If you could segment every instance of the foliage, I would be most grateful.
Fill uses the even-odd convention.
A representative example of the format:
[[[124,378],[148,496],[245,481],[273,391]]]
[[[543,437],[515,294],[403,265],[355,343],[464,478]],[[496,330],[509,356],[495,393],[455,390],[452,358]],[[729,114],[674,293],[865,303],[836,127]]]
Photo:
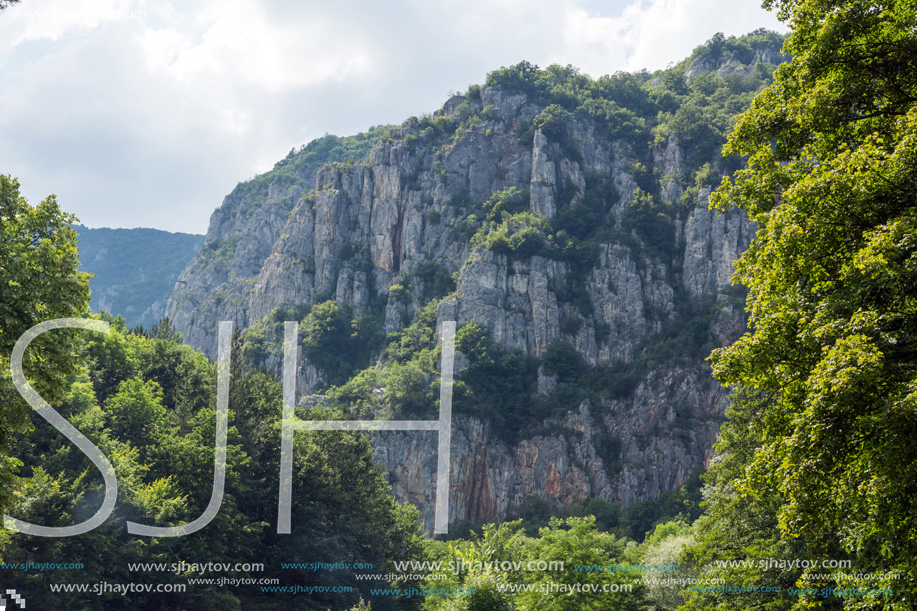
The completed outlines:
[[[622,512],[620,503],[609,503],[600,498],[588,497],[559,508],[537,495],[531,495],[520,504],[512,505],[507,508],[506,521],[520,520],[527,535],[535,537],[540,529],[548,526],[552,517],[582,517],[591,516],[595,518],[596,527],[603,532],[609,532],[617,535],[621,532],[618,527]]]
[[[391,571],[393,561],[420,557],[418,511],[396,505],[367,438],[359,432],[297,432],[294,440],[292,535],[278,535],[272,530],[277,514],[280,437],[281,387],[276,377],[240,359],[242,335],[234,337],[229,396],[230,406],[225,492],[219,513],[198,535],[178,538],[142,538],[126,533],[124,520],[161,525],[184,524],[200,515],[210,498],[213,472],[215,425],[215,366],[201,354],[177,343],[166,324],[159,325],[164,337],[152,338],[125,331],[120,321],[112,319],[112,335],[88,334],[78,349],[92,368],[67,378],[60,411],[111,459],[119,480],[119,502],[108,522],[83,536],[63,538],[38,538],[12,534],[6,562],[82,562],[85,568],[68,572],[67,579],[83,583],[108,582],[139,583],[183,582],[187,574],[129,572],[127,563],[196,561],[259,563],[278,558],[290,562],[370,562],[381,572]],[[85,456],[62,442],[54,429],[39,422],[33,435],[19,441],[15,449],[31,481],[9,514],[35,523],[58,526],[78,521],[98,507],[102,482]],[[260,588],[221,589],[215,585],[192,585],[184,595],[134,592],[127,600],[117,593],[51,593],[47,584],[58,579],[52,572],[9,572],[5,586],[28,592],[30,606],[38,608],[147,609],[277,608],[277,598],[260,594]],[[313,593],[310,608],[348,608],[369,595],[369,588],[389,585],[379,580],[357,580],[350,569],[323,575],[300,569],[282,570],[268,563],[266,573],[235,573],[234,577],[278,577],[283,584],[351,586],[351,593]],[[373,604],[376,609],[408,608],[412,605],[390,597]],[[340,418],[341,413],[298,413],[298,417]]]
[[[511,505],[506,509],[506,522],[520,521],[525,533],[530,536],[536,536],[539,529],[547,526],[553,516],[557,516],[560,512],[545,499],[538,495],[533,494],[527,497],[522,503]],[[450,535],[452,528],[450,526]]]
[[[719,209],[737,204],[758,224],[757,238],[738,263],[736,280],[748,285],[752,331],[730,347],[713,353],[714,373],[723,383],[737,387],[732,415],[719,446],[725,466],[710,477],[714,495],[699,555],[708,558],[714,549],[737,549],[742,556],[754,557],[761,547],[748,540],[749,522],[778,524],[780,538],[765,537],[767,547],[777,550],[802,546],[810,556],[835,558],[850,554],[855,561],[851,573],[901,573],[901,580],[874,580],[864,587],[892,587],[896,600],[884,602],[885,608],[910,609],[916,599],[917,535],[912,527],[917,517],[917,465],[909,458],[917,425],[912,417],[917,379],[915,364],[915,291],[917,168],[917,45],[912,31],[917,12],[913,3],[831,2],[824,0],[767,1],[794,30],[786,46],[795,59],[775,72],[774,85],[758,96],[730,137],[727,151],[749,157],[748,166],[713,195]],[[872,596],[844,600],[845,608],[874,608],[878,603]],[[805,595],[792,603],[801,610],[819,602]],[[709,601],[698,598],[692,608],[705,608]],[[750,575],[748,579],[767,580],[767,575]]]
[[[354,416],[371,418],[376,417],[430,416],[435,414],[436,390],[429,380],[437,373],[439,349],[436,345],[436,299],[417,312],[417,320],[410,326],[400,331],[389,334],[384,352],[386,364],[365,369],[342,385],[329,388],[326,393],[335,406]]]
[[[0,175],[0,512],[8,509],[17,480],[15,476],[19,461],[9,455],[12,436],[29,428],[28,407],[13,386],[9,359],[15,344],[26,331],[37,324],[51,319],[78,316],[85,311],[89,297],[88,274],[79,271],[75,231],[71,226],[76,217],[60,210],[55,197],[51,195],[36,206],[31,206],[19,192],[19,181],[9,176]],[[75,333],[68,330],[57,330],[37,336],[23,360],[24,371],[31,385],[40,395],[53,402],[59,400],[65,391],[61,378],[75,372],[78,362],[71,354]]]
[[[646,120],[629,108],[624,108],[612,99],[600,98],[591,98],[585,100],[577,111],[578,115],[587,117],[594,121],[598,129],[603,136],[610,139],[625,139],[638,140],[646,135]],[[639,107],[645,104],[644,100],[635,100],[633,105]],[[610,80],[609,77],[602,77]],[[645,92],[641,92],[645,96]]]
[[[406,363],[413,359],[417,354],[426,349],[432,349],[436,342],[436,302],[433,301],[417,312],[417,319],[411,326],[390,335],[388,339],[389,343],[385,352],[388,358],[402,364]]]
[[[680,106],[668,124],[671,133],[676,136],[678,143],[688,152],[689,163],[693,160],[707,160],[719,151],[723,143],[723,138],[714,121],[709,117],[707,107],[691,101]]]
[[[548,137],[554,140],[560,141],[565,138],[565,127],[572,117],[571,113],[558,104],[551,104],[535,117],[533,121],[534,128],[541,130]]]
[[[610,565],[624,560],[625,541],[597,530],[593,516],[562,519],[554,518],[533,537],[524,536],[521,521],[483,525],[480,536],[475,535],[469,540],[447,542],[431,541],[426,546],[429,557],[442,563],[442,570],[431,575],[425,585],[429,587],[467,588],[475,590],[473,595],[452,598],[431,596],[423,604],[426,611],[455,610],[497,610],[530,609],[539,611],[620,610],[636,611],[645,608],[642,585],[634,575],[604,571],[588,572],[575,570],[580,565]],[[563,568],[555,567],[543,571],[523,570],[531,562],[547,566],[556,561],[563,561]],[[560,587],[568,588],[579,583],[596,585],[598,591],[575,590],[559,591]],[[526,584],[532,590],[513,592],[507,584]],[[492,570],[493,563],[510,568]]]
[[[690,60],[709,65],[716,66],[728,61],[733,61],[748,65],[754,60],[755,52],[764,50],[779,51],[783,41],[779,34],[763,29],[759,29],[749,35],[738,38],[731,36],[727,38],[720,31],[704,44],[695,49]]]
[[[568,410],[575,409],[587,398],[596,398],[590,391],[591,369],[573,345],[563,340],[555,339],[547,348],[541,358],[542,370],[545,375],[556,377],[556,384],[554,392],[548,397],[544,399],[544,404],[556,406],[551,411],[555,413],[562,413]],[[578,319],[576,324],[581,325],[583,320]]]
[[[157,382],[144,382],[141,378],[134,377],[119,384],[117,393],[106,401],[103,410],[107,417],[109,430],[112,435],[127,442],[136,447],[148,447],[163,435],[167,422],[167,413],[162,403],[162,389]]]
[[[599,498],[588,497],[560,508],[535,494],[527,498],[524,502],[507,508],[507,520],[521,519],[526,533],[533,536],[539,529],[548,525],[552,517],[594,517],[597,529],[637,542],[649,541],[643,547],[653,544],[658,538],[654,539],[652,534],[663,524],[673,523],[684,524],[694,522],[701,514],[701,484],[700,475],[702,471],[698,468],[684,484],[654,500],[635,502],[623,508],[619,503],[609,503]]]
[[[705,188],[713,189],[718,186],[721,180],[721,176],[709,163],[705,163],[695,174],[695,187],[699,190]]]
[[[303,355],[320,371],[326,384],[331,385],[344,383],[376,356],[384,345],[385,339],[382,329],[385,303],[381,298],[373,300],[360,319],[353,319],[351,310],[331,300],[321,301],[319,296],[317,305],[300,304],[289,308],[276,308],[272,313],[245,330],[241,350],[245,356],[258,366],[267,365],[269,356],[280,356],[282,348],[285,321],[300,319],[299,329]]]
[[[496,436],[512,442],[520,437],[525,429],[542,420],[534,406],[533,398],[537,379],[538,361],[525,356],[518,348],[508,351],[496,345],[485,328],[472,321],[459,329],[456,335],[456,348],[469,360],[469,366],[457,376],[463,385],[458,388],[454,401],[455,413],[474,415],[490,421]]]
[[[348,379],[352,365],[350,357],[351,349],[351,322],[345,311],[334,301],[330,300],[315,305],[301,323],[303,355],[333,380]]]
[[[638,188],[624,209],[621,215],[621,225],[625,230],[633,231],[646,243],[648,247],[669,256],[673,254],[675,246],[675,230],[671,206]]]
[[[417,285],[421,286],[420,295],[420,303],[427,303],[435,299],[440,299],[455,290],[456,286],[455,278],[443,265],[431,260],[423,263],[411,270],[400,275],[397,280],[404,288],[413,287]]]
[[[486,216],[487,220],[499,220],[507,216],[509,217],[528,210],[528,192],[523,189],[519,189],[515,187],[509,187],[494,192],[489,199],[482,204],[482,209]]]
[[[563,232],[578,240],[586,240],[599,236],[603,227],[607,222],[614,223],[613,217],[609,218],[608,213],[619,198],[613,180],[599,175],[590,175],[586,177],[583,198],[570,202],[560,202],[564,205],[559,209],[555,227],[558,233]]]
[[[483,238],[482,243],[484,247],[499,254],[513,255],[519,258],[527,258],[543,251],[545,244],[545,235],[548,231],[549,224],[547,219],[531,212],[526,211],[511,215],[505,212],[501,221],[493,225]]]
[[[745,395],[727,410],[729,420],[722,428],[716,447],[717,454],[704,478],[706,483],[703,490],[705,509],[695,529],[695,543],[684,552],[685,562],[699,570],[699,576],[705,579],[722,579],[724,583],[747,587],[744,592],[725,594],[713,591],[694,591],[687,593],[687,609],[707,609],[725,605],[732,607],[782,610],[790,608],[795,601],[785,593],[788,587],[794,587],[801,574],[801,569],[761,571],[757,566],[722,566],[724,561],[750,561],[755,565],[762,560],[791,561],[813,556],[804,541],[797,539],[781,540],[776,514],[782,498],[773,486],[761,486],[739,493],[737,486],[745,476],[746,467],[751,460],[758,442],[752,423],[762,416],[761,409],[748,409],[757,400],[755,394],[744,391]],[[774,596],[778,587],[783,594]],[[838,550],[835,558],[844,558]]]
[[[609,565],[623,560],[625,541],[596,529],[594,516],[572,517],[566,519],[552,518],[548,527],[540,530],[538,538],[532,541],[528,548],[530,556],[538,560],[546,561],[563,559],[565,563],[563,573],[536,572],[532,576],[537,585],[586,583],[611,586],[630,585],[630,591],[588,593],[584,591],[554,597],[544,596],[542,587],[520,595],[520,601],[525,608],[550,611],[607,610],[637,610],[646,608],[643,599],[643,585],[635,575],[615,573],[611,571],[581,572],[576,570],[576,565]]]
[[[678,567],[678,579],[693,579],[697,573],[685,564],[681,557],[682,553],[693,541],[692,528],[681,522],[674,521],[657,525],[654,531],[649,535],[641,546],[641,564],[658,567]],[[673,611],[685,601],[680,592],[684,587],[680,584],[664,583],[666,576],[670,578],[671,574],[662,573],[663,579],[648,580],[646,595],[656,611]]]

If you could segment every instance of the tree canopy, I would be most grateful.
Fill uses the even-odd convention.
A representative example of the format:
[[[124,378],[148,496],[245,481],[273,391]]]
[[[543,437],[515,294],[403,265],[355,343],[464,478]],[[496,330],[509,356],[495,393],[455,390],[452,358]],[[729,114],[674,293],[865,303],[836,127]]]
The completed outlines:
[[[34,325],[51,319],[75,316],[87,311],[89,274],[80,272],[76,245],[77,233],[70,225],[77,219],[73,215],[62,212],[54,195],[50,196],[36,206],[31,206],[20,193],[18,179],[0,174],[0,512],[9,506],[19,461],[9,456],[9,439],[11,434],[24,431],[29,425],[28,406],[13,387],[10,371],[10,355],[17,340]],[[65,329],[41,334],[33,341],[24,361],[24,370],[33,387],[49,401],[62,397],[64,376],[74,372],[76,364],[72,351],[73,333]]]
[[[917,70],[917,3],[910,1],[767,0],[793,30],[784,50],[794,58],[775,72],[774,84],[757,97],[729,138],[726,152],[748,157],[748,166],[716,191],[711,199],[720,210],[737,205],[759,226],[756,239],[737,264],[736,281],[749,286],[750,331],[732,346],[713,353],[714,374],[737,389],[729,423],[724,426],[708,491],[708,515],[696,559],[710,558],[714,550],[748,558],[765,553],[773,557],[849,558],[853,563],[850,573],[899,573],[901,578],[869,581],[867,588],[891,587],[893,596],[880,600],[869,596],[819,602],[830,608],[911,608],[917,596],[917,466],[912,449],[917,427]],[[818,568],[795,573],[790,582],[815,586],[842,584],[839,578],[817,578]],[[732,571],[732,578],[757,583],[779,583],[787,575]],[[762,608],[806,608],[818,599],[803,596],[788,602],[758,602]],[[713,608],[716,595],[697,595],[690,608]]]
[[[89,583],[103,579],[124,583],[183,583],[194,570],[161,572],[130,569],[132,563],[216,562],[265,567],[241,570],[233,576],[255,580],[269,575],[279,587],[318,584],[328,589],[312,594],[308,608],[349,608],[372,587],[387,586],[391,580],[369,577],[359,580],[349,568],[331,573],[309,570],[309,562],[345,562],[370,566],[380,575],[393,571],[393,561],[420,558],[420,528],[417,509],[395,503],[380,466],[374,463],[370,439],[361,432],[299,432],[294,441],[292,496],[293,533],[279,536],[275,531],[279,480],[281,384],[272,373],[252,367],[241,355],[241,337],[236,336],[231,367],[225,492],[219,512],[199,534],[176,538],[138,537],[127,532],[124,521],[160,526],[183,525],[201,514],[211,496],[216,420],[216,366],[202,354],[178,343],[167,322],[159,325],[156,336],[126,331],[122,319],[109,317],[111,334],[86,334],[76,349],[87,367],[66,378],[65,393],[56,407],[108,457],[117,473],[119,501],[107,522],[81,536],[52,538],[13,533],[3,552],[4,563],[75,561],[83,566],[67,572],[67,581]],[[17,438],[13,454],[22,457],[29,482],[7,513],[21,520],[48,526],[65,526],[98,507],[103,482],[85,455],[62,443],[56,430],[39,420],[32,435]],[[290,601],[276,598],[282,590],[263,590],[257,585],[232,590],[209,583],[190,584],[185,593],[136,593],[125,603],[119,593],[55,592],[48,586],[61,578],[50,571],[8,571],[5,586],[29,592],[29,603],[39,608],[132,609],[287,609]],[[411,608],[417,604],[391,597],[372,601],[375,609]],[[297,413],[301,419],[342,417],[327,409],[322,414]]]

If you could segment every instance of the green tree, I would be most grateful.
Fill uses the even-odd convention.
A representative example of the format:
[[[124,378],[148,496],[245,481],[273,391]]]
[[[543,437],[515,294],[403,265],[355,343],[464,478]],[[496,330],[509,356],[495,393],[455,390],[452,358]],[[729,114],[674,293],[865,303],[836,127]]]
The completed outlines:
[[[341,383],[347,380],[351,371],[351,355],[353,351],[352,328],[348,314],[335,302],[330,300],[315,306],[301,323],[303,338],[302,343],[304,356],[324,373],[332,383]]]
[[[646,587],[647,599],[651,601],[655,611],[672,611],[684,603],[680,592],[683,586],[676,583],[665,583],[665,577],[671,577],[672,573],[667,574],[668,568],[677,567],[677,574],[680,579],[688,579],[696,576],[694,572],[680,561],[680,556],[685,547],[691,543],[693,537],[691,528],[681,522],[673,521],[658,525],[641,546],[642,550],[641,564],[656,567],[661,573],[654,576],[651,572],[648,577],[660,577],[664,579],[648,580]]]
[[[594,515],[584,517],[552,518],[549,527],[540,529],[539,538],[532,540],[527,552],[530,559],[543,562],[564,561],[563,571],[533,573],[536,587],[532,592],[520,593],[519,600],[522,608],[538,611],[584,611],[588,610],[617,611],[637,611],[645,608],[643,586],[633,574],[622,574],[609,571],[577,572],[576,565],[609,565],[623,561],[625,541],[596,529]],[[546,595],[551,589],[561,585],[581,588],[558,594],[556,590]],[[578,584],[590,584],[594,591],[584,589]]]
[[[566,124],[571,120],[572,116],[570,112],[566,110],[561,106],[556,104],[552,104],[534,118],[533,124],[536,129],[541,129],[545,135],[553,139],[559,140],[563,138]]]
[[[3,559],[8,562],[50,562],[63,558],[84,563],[84,569],[67,573],[82,584],[102,581],[160,583],[167,575],[130,571],[127,563],[151,561],[169,563],[196,558],[217,562],[262,562],[273,557],[296,562],[367,562],[383,573],[394,572],[392,561],[419,558],[421,535],[417,509],[396,504],[380,467],[374,462],[369,437],[359,432],[297,433],[294,460],[293,499],[294,533],[286,536],[274,532],[277,509],[280,442],[281,384],[272,373],[252,367],[241,354],[242,334],[236,334],[231,368],[226,483],[221,509],[199,537],[141,538],[126,533],[125,520],[162,526],[184,524],[203,513],[212,491],[216,423],[214,383],[216,368],[202,354],[177,343],[176,337],[157,339],[136,335],[113,323],[111,335],[87,334],[76,348],[106,379],[100,379],[93,368],[68,377],[59,411],[104,452],[114,466],[119,481],[119,501],[111,517],[100,527],[79,537],[39,538],[13,533]],[[9,514],[38,525],[65,526],[97,510],[103,482],[86,456],[61,440],[57,431],[39,419],[31,435],[17,437],[14,453],[24,459],[23,474],[30,477]],[[53,571],[10,571],[5,586],[28,592],[36,608],[99,609],[243,609],[276,608],[276,602],[255,589],[244,592],[200,585],[183,593],[134,593],[128,601],[119,594],[52,593],[48,585],[59,580]],[[332,593],[312,599],[307,608],[349,608],[370,594],[369,588],[389,586],[389,582],[358,580],[352,571],[317,572],[273,569],[284,585],[303,584],[353,588],[352,592]],[[404,601],[384,596],[372,604],[379,611],[420,605],[417,597]],[[340,417],[341,413],[314,413],[315,418]],[[182,581],[188,575],[169,575],[168,581]]]
[[[162,403],[163,395],[161,387],[155,382],[146,382],[136,377],[120,383],[117,394],[105,401],[105,411],[110,420],[109,429],[118,439],[131,442],[135,446],[155,443],[157,437],[161,436],[166,425],[167,413]]]
[[[537,380],[537,361],[524,355],[518,348],[508,351],[495,344],[488,330],[475,322],[470,322],[457,331],[456,338],[456,347],[469,361],[469,365],[459,376],[462,391],[455,397],[455,413],[488,418],[493,425],[495,434],[508,441],[517,440],[527,425],[540,416],[532,407],[532,398]]]
[[[442,606],[443,611],[517,611],[512,601],[512,595],[500,589],[507,583],[505,576],[499,573],[476,573],[468,576],[462,586],[466,594],[454,595]]]
[[[670,127],[679,144],[687,150],[690,160],[697,164],[713,157],[719,150],[722,144],[722,139],[714,123],[708,116],[709,111],[693,102],[689,102],[679,107],[670,123]]]
[[[77,316],[85,310],[89,298],[88,275],[79,271],[75,230],[70,226],[77,218],[61,211],[53,194],[33,208],[20,193],[18,179],[0,174],[0,511],[7,509],[12,498],[19,461],[9,456],[10,435],[28,429],[28,406],[12,386],[9,357],[16,342],[31,326],[50,319]],[[24,370],[31,384],[40,395],[52,404],[64,395],[63,377],[75,371],[76,361],[72,353],[72,341],[75,334],[65,329],[41,334],[33,341],[24,361]]]
[[[891,587],[894,598],[857,597],[845,600],[845,608],[911,609],[917,599],[917,468],[912,449],[917,429],[917,138],[917,3],[910,1],[767,0],[793,31],[784,49],[795,57],[776,71],[774,84],[756,98],[731,135],[726,151],[749,157],[748,166],[714,193],[713,202],[720,210],[735,205],[747,211],[758,227],[757,238],[738,262],[736,280],[749,286],[750,333],[712,356],[715,376],[739,390],[720,446],[730,467],[713,476],[711,516],[719,516],[701,539],[743,545],[746,555],[754,553],[756,539],[723,537],[732,527],[751,534],[744,516],[775,516],[783,542],[769,539],[771,549],[799,540],[814,558],[853,557],[855,572],[901,573],[901,580],[871,581],[867,587]],[[826,602],[803,596],[793,602],[797,609]],[[739,467],[730,457],[745,453],[749,464]]]
[[[671,218],[670,206],[642,190],[637,188],[621,215],[621,223],[623,228],[635,231],[639,237],[654,248],[665,253],[671,253],[675,246],[675,233],[674,224]]]

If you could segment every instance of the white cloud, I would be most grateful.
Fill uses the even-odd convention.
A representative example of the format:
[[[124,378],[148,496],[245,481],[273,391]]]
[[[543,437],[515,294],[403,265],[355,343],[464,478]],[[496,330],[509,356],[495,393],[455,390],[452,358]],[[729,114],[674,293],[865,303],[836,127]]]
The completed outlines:
[[[693,49],[704,42],[717,32],[723,32],[728,35],[742,35],[761,27],[782,30],[780,23],[772,16],[753,3],[722,0],[654,0],[631,3],[618,17],[590,16],[584,9],[572,8],[567,13],[563,31],[565,47],[554,59],[579,66],[584,72],[597,76],[619,70],[661,69],[688,56]]]
[[[359,37],[349,35],[343,25],[323,16],[299,22],[278,23],[270,21],[257,3],[244,0],[222,0],[205,5],[199,14],[198,22],[206,24],[206,30],[197,41],[173,28],[158,30],[148,29],[135,40],[145,53],[148,65],[155,70],[167,73],[179,82],[187,84],[206,78],[227,78],[238,84],[258,87],[271,94],[278,94],[290,89],[314,86],[329,80],[343,80],[362,77],[374,68],[370,55]]]
[[[683,57],[718,31],[738,35],[762,26],[776,28],[778,23],[752,0],[601,0],[445,0],[436,4],[420,0],[392,0],[387,3],[346,0],[334,4],[288,0],[189,0],[169,2],[137,0],[81,0],[79,13],[72,12],[73,0],[27,0],[0,14],[0,156],[0,171],[18,176],[31,200],[56,191],[64,208],[75,212],[90,226],[148,226],[203,233],[210,213],[237,182],[269,168],[291,148],[326,133],[351,134],[375,124],[399,123],[409,116],[436,110],[449,92],[483,81],[487,71],[525,59],[539,64],[570,63],[595,77],[621,69],[660,68]]]
[[[9,49],[23,42],[45,39],[57,40],[67,32],[76,29],[91,29],[108,22],[132,18],[131,0],[81,0],[77,3],[70,0],[27,0],[25,4],[15,5],[4,12],[0,21],[0,30],[4,43],[0,47]]]

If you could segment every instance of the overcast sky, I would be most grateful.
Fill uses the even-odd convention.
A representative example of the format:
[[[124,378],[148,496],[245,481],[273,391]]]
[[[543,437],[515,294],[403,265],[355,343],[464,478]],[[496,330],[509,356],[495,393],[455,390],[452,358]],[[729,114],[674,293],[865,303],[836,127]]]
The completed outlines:
[[[34,204],[54,192],[63,208],[91,227],[148,227],[204,234],[210,215],[236,183],[268,170],[291,149],[326,133],[349,135],[379,124],[396,123],[440,107],[450,91],[463,91],[471,83],[482,83],[488,71],[526,59],[539,65],[572,64],[594,77],[620,70],[658,69],[680,60],[718,31],[737,36],[761,27],[787,31],[757,0],[349,0],[315,2],[308,0],[26,0],[0,13],[0,172],[20,178],[24,195]]]

